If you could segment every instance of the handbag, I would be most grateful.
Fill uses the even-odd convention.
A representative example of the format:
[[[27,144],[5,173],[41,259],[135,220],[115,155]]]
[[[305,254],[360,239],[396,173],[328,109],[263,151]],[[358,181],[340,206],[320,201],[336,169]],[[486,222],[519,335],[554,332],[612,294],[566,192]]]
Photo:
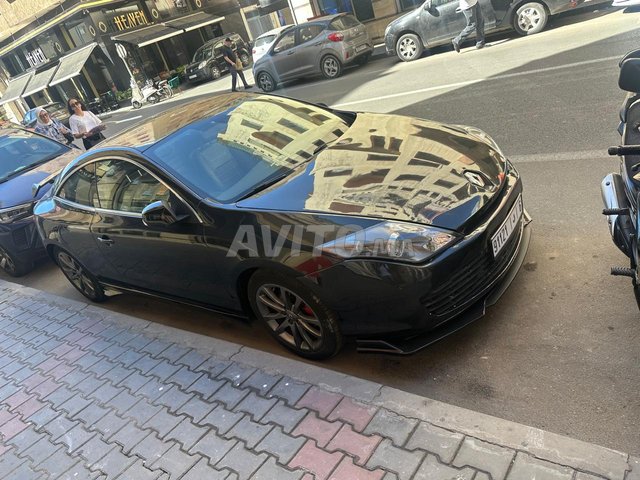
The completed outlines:
[[[243,70],[243,66],[242,62],[238,57],[235,62],[235,66],[236,70],[240,70],[239,71]]]
[[[75,139],[75,137],[70,133],[64,133],[62,134],[67,141],[69,143],[73,143]]]
[[[91,148],[101,141],[105,139],[104,135],[100,132],[97,133],[91,136],[84,138],[83,139],[83,146],[84,144],[86,150],[90,149]]]

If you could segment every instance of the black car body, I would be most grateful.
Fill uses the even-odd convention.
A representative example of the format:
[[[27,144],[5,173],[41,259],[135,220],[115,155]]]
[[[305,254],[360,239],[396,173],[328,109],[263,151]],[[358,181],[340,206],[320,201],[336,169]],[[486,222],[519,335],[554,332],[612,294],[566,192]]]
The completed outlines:
[[[385,30],[385,47],[388,55],[397,55],[401,60],[410,61],[420,57],[424,48],[429,48],[448,43],[466,26],[465,16],[460,12],[458,0],[428,0],[415,9],[392,21]],[[578,7],[585,0],[479,0],[485,23],[485,30],[487,34],[513,28],[522,35],[534,34],[542,30],[546,24],[549,15],[554,15]]]
[[[251,62],[251,55],[249,46],[238,33],[230,33],[223,36],[218,37],[205,43],[195,53],[191,63],[186,68],[185,75],[188,82],[193,83],[212,80],[218,78],[223,74],[229,71],[229,64],[224,59],[222,52],[223,43],[226,38],[231,38],[232,42],[231,47],[246,68]]]
[[[33,196],[32,186],[62,169],[70,160],[76,156],[78,151],[47,138],[20,128],[0,128],[0,268],[14,277],[28,272],[35,261],[46,255],[33,221],[32,210],[36,200]],[[47,188],[38,193],[38,199],[46,192]]]
[[[529,244],[528,217],[522,206],[522,185],[518,174],[487,134],[472,128],[439,124],[409,117],[334,111],[294,100],[266,95],[226,94],[168,111],[108,141],[68,166],[35,210],[39,230],[51,256],[75,269],[67,276],[86,280],[75,286],[91,299],[102,300],[104,287],[145,292],[214,309],[234,315],[255,314],[266,322],[277,339],[297,353],[314,359],[337,353],[343,335],[356,335],[363,349],[410,353],[483,314],[485,305],[494,302],[517,272]],[[312,328],[291,327],[293,308],[302,309],[297,320],[313,316]],[[262,294],[278,297],[276,310],[283,306],[287,313],[264,310]],[[324,343],[305,337],[311,330],[323,336]],[[415,337],[445,324],[435,335]]]

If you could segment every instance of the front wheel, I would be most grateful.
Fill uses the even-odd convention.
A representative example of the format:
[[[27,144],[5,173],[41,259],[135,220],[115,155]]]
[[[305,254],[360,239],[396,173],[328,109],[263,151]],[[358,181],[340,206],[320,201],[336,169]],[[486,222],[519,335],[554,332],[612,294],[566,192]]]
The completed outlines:
[[[13,277],[19,277],[25,275],[31,269],[31,265],[26,264],[21,262],[6,250],[0,246],[0,267],[4,272]]]
[[[326,55],[321,62],[321,71],[324,77],[328,79],[336,78],[340,75],[342,70],[342,66],[339,60],[335,56],[331,55]]]
[[[270,92],[276,89],[276,82],[270,74],[266,72],[260,72],[257,77],[257,83],[259,87],[265,92]]]
[[[548,20],[548,15],[545,6],[537,2],[530,2],[519,7],[515,14],[513,24],[514,28],[519,35],[530,35],[538,33],[544,29]]]
[[[211,79],[217,79],[221,77],[221,71],[219,67],[217,66],[212,66],[210,70],[210,75]]]
[[[421,39],[416,34],[405,34],[400,37],[396,45],[396,53],[400,60],[407,62],[420,58],[424,49]]]
[[[251,277],[248,287],[249,301],[254,313],[266,326],[273,337],[284,346],[298,355],[306,358],[319,360],[334,356],[342,347],[343,339],[336,314],[326,307],[318,297],[294,280],[276,272],[266,271],[258,271]]]
[[[132,105],[133,109],[138,109],[142,107],[142,106],[141,102],[134,100],[133,102],[132,100]]]
[[[72,255],[61,249],[56,249],[54,256],[58,265],[66,277],[78,291],[91,301],[96,302],[103,302],[106,298],[104,291],[102,287],[94,276],[83,267]]]

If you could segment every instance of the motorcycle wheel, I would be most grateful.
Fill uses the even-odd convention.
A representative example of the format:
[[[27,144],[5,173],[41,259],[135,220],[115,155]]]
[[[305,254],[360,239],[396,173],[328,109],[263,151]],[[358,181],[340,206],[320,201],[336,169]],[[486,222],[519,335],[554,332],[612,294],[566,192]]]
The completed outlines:
[[[156,104],[159,100],[159,98],[154,95],[150,95],[147,100],[152,104]]]
[[[172,87],[166,86],[164,88],[164,93],[167,98],[171,98],[173,96],[173,92],[171,88]]]
[[[142,104],[138,101],[134,100],[133,102],[132,100],[132,107],[133,109],[137,109],[141,108]]]

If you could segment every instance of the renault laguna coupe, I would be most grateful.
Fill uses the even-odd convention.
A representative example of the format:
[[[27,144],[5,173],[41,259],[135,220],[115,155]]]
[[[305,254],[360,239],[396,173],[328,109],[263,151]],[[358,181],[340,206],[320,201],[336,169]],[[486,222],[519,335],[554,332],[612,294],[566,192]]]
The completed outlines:
[[[410,354],[483,315],[486,306],[493,304],[516,275],[527,249],[530,235],[529,218],[523,205],[522,184],[517,172],[488,134],[474,128],[442,124],[404,116],[339,111],[277,96],[240,93],[220,95],[171,109],[102,143],[67,166],[35,209],[38,229],[48,252],[74,286],[93,302],[105,300],[105,291],[133,291],[171,299],[236,316],[257,317],[281,344],[302,356],[316,360],[337,354],[346,336],[355,337],[360,350]]]

